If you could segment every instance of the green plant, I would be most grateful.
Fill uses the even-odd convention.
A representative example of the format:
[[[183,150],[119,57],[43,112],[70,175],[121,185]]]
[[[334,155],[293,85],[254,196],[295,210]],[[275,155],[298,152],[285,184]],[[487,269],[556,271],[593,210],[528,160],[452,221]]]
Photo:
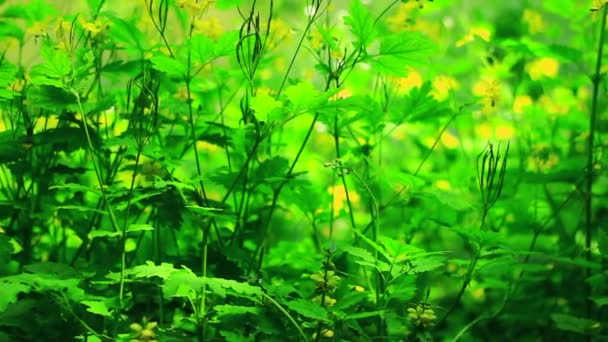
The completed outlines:
[[[608,337],[606,283],[606,142],[603,49],[607,8],[604,0],[589,4],[564,0],[542,2],[418,1],[309,0],[297,4],[283,0],[144,0],[140,1],[88,0],[80,7],[47,0],[5,1],[0,4],[0,340],[171,341],[281,341],[582,340],[599,340]]]

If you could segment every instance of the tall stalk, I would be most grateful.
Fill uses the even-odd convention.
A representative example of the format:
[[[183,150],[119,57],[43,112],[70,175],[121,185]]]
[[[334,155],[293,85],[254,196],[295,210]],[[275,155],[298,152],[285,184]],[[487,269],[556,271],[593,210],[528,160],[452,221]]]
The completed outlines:
[[[594,174],[593,173],[596,124],[598,113],[598,108],[599,90],[602,77],[601,72],[603,52],[603,47],[604,33],[606,26],[606,16],[608,13],[608,7],[605,3],[600,10],[598,9],[601,16],[601,20],[595,68],[592,78],[593,91],[590,116],[589,121],[589,134],[587,142],[586,184],[585,185],[585,257],[587,262],[591,262],[592,257],[591,246],[593,234],[593,219],[592,215],[593,203],[593,198],[592,194]],[[586,316],[591,319],[591,312],[592,306],[591,299],[592,291],[591,284],[585,280]],[[591,268],[586,268],[585,276],[587,280],[592,274]]]

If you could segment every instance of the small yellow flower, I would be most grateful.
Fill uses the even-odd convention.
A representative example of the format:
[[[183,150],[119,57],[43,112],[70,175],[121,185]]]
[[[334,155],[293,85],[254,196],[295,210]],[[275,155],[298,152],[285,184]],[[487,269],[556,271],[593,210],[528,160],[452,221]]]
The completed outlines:
[[[476,136],[477,137],[482,140],[488,140],[492,138],[492,127],[487,123],[482,123],[480,124],[475,126],[475,130]]]
[[[267,49],[273,49],[281,43],[285,41],[289,41],[292,35],[292,31],[285,21],[280,19],[273,19],[270,23],[270,36],[267,42]]]
[[[223,34],[225,30],[219,19],[217,17],[214,17],[204,20],[195,19],[193,23],[194,27],[194,33],[200,33],[207,37],[215,40],[219,38]]]
[[[393,81],[397,87],[397,94],[403,94],[409,92],[412,88],[419,87],[423,84],[422,76],[417,70],[411,67],[407,67],[407,76],[398,78]]]
[[[496,127],[496,138],[502,140],[506,140],[511,139],[514,135],[515,134],[515,130],[513,126],[505,124],[501,124]]]
[[[325,43],[324,38],[320,31],[318,30],[312,30],[308,37],[307,37],[309,41],[310,47],[313,50],[320,50],[325,47]]]
[[[353,288],[354,291],[357,292],[364,292],[365,290],[365,288],[361,286],[357,285],[356,284]]]
[[[177,0],[177,5],[186,11],[188,15],[193,17],[197,17],[203,14],[208,8],[213,0],[204,0],[200,1],[194,0]]]
[[[450,76],[444,75],[438,75],[433,81],[433,88],[432,95],[438,100],[445,100],[451,92],[459,88],[460,86],[457,80]]]
[[[413,12],[418,8],[416,3],[413,1],[408,1],[399,5],[396,11],[392,16],[388,17],[386,21],[388,24],[389,29],[393,32],[400,32],[405,30],[409,26],[409,22],[413,19]]]
[[[446,180],[437,180],[436,182],[435,180],[435,185],[438,189],[443,190],[450,190],[452,187],[450,182]]]
[[[85,31],[89,32],[94,36],[101,32],[103,27],[101,21],[97,20],[93,22],[86,22],[82,23],[82,27]]]
[[[26,31],[29,35],[31,35],[35,38],[37,38],[44,37],[48,35],[46,31],[46,25],[40,22],[35,22],[32,26],[28,27]]]
[[[528,25],[528,33],[533,34],[541,32],[545,29],[544,21],[542,16],[538,11],[527,9],[523,11],[522,20]]]
[[[347,197],[346,198],[346,193],[342,185],[337,185],[330,188],[328,192],[333,193],[333,203],[334,209],[337,213],[344,208]],[[348,193],[350,201],[354,204],[358,204],[360,200],[359,195],[354,191],[349,191]]]
[[[500,99],[501,87],[500,83],[496,80],[492,79],[488,79],[484,80],[481,80],[475,83],[473,87],[473,94],[477,96],[481,97],[480,103],[483,105],[482,113],[487,114],[494,112],[498,103]]]
[[[461,47],[471,42],[476,38],[474,37],[478,37],[487,42],[490,40],[491,33],[489,29],[484,27],[472,27],[467,34],[467,35],[455,43],[456,47]]]
[[[533,102],[531,97],[527,95],[519,95],[515,97],[512,108],[514,113],[522,115],[527,107],[528,108],[533,105]]]
[[[441,135],[440,140],[441,142],[446,148],[451,149],[457,148],[459,144],[459,140],[455,135],[448,131],[446,131]]]
[[[534,60],[526,65],[526,70],[532,80],[537,80],[543,78],[543,77],[552,78],[556,77],[559,71],[560,64],[556,59],[548,57],[545,57]]]

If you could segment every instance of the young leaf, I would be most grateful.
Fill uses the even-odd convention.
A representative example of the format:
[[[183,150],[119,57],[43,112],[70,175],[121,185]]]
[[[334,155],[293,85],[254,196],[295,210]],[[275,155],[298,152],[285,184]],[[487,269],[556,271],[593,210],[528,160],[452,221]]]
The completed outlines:
[[[286,306],[290,309],[307,318],[329,322],[328,315],[326,309],[319,305],[307,300],[301,299],[295,299],[295,300],[287,302]]]
[[[379,50],[377,53],[367,55],[362,61],[369,62],[380,71],[384,73],[403,77],[407,75],[407,71],[406,66],[425,64],[426,60],[433,52],[435,48],[432,42],[427,38],[418,33],[406,31],[398,34],[389,35],[381,38]]]
[[[85,300],[80,303],[88,307],[86,311],[105,317],[109,317],[112,315],[105,303],[102,301],[93,301]]]
[[[346,25],[350,26],[352,34],[357,38],[357,49],[360,45],[363,48],[367,47],[377,36],[377,31],[373,17],[369,11],[360,0],[353,0],[350,5],[349,16],[344,17],[344,21]]]

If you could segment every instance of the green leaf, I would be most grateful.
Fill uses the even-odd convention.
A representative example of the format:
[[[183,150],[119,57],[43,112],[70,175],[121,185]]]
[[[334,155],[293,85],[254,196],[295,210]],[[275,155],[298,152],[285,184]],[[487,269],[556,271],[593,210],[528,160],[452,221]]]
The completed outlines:
[[[9,304],[17,302],[19,294],[23,293],[27,293],[31,291],[31,287],[26,284],[19,282],[12,281],[12,278],[8,277],[4,278],[0,278],[0,286],[2,289],[2,294],[0,297],[0,312],[4,312],[7,308]]]
[[[2,61],[2,63],[0,66],[0,98],[7,99],[11,99],[15,97],[19,93],[17,93],[7,88],[16,80],[17,66],[6,61]]]
[[[231,290],[233,294],[246,297],[256,296],[262,293],[261,287],[253,286],[246,282],[238,282],[234,280],[225,279],[221,278],[202,278],[209,286],[212,290],[216,290],[220,288]],[[222,292],[223,291],[218,291],[218,294]]]
[[[385,310],[379,310],[377,311],[363,312],[347,315],[344,318],[344,320],[353,320],[378,316],[383,317],[385,312]]]
[[[375,242],[370,239],[357,230],[355,228],[354,230],[355,234],[362,240],[370,246],[386,259],[389,263],[392,263],[392,258],[386,253],[382,247]]]
[[[214,305],[213,309],[218,317],[233,315],[237,315],[252,314],[257,315],[261,311],[256,307],[244,306],[230,305]]]
[[[130,224],[128,228],[127,227],[127,232],[150,231],[151,231],[155,229],[152,225],[148,224]]]
[[[217,0],[216,3],[216,7],[219,9],[228,9],[234,7],[240,6],[242,4],[243,0]]]
[[[72,69],[72,64],[69,56],[66,51],[54,49],[49,46],[42,46],[40,53],[45,62],[45,63],[36,65],[31,69],[32,81],[33,84],[46,84],[45,79],[47,82],[56,81],[61,81],[60,79],[69,75]]]
[[[401,123],[404,117],[409,123],[418,122],[426,122],[447,116],[452,115],[452,111],[446,103],[437,101],[431,94],[433,88],[431,83],[427,81],[422,84],[422,86],[412,88],[408,94],[401,100],[397,102],[399,112],[397,112],[392,121],[396,123]]]
[[[250,100],[250,106],[255,112],[256,117],[258,117],[262,120],[267,120],[270,113],[274,110],[281,107],[282,103],[276,100],[270,95],[265,93],[262,93],[257,95]]]
[[[307,318],[329,322],[328,315],[326,309],[319,305],[310,301],[302,299],[295,299],[295,300],[287,302],[286,306],[290,309]]]
[[[595,297],[591,297],[591,298],[599,308],[603,306],[608,305],[608,296],[597,296]]]
[[[5,234],[4,233],[0,233],[0,265],[7,265],[11,259],[14,250],[13,245],[11,242],[11,238]]]
[[[320,92],[309,82],[301,82],[297,84],[289,87],[285,89],[284,93],[288,99],[290,103],[289,110],[295,114],[297,114],[309,111],[313,104],[317,101]]]
[[[151,261],[146,261],[145,265],[139,265],[134,267],[130,269],[130,273],[137,278],[149,278],[158,277],[164,279],[169,279],[173,273],[177,271],[172,264],[166,263],[161,263],[160,265],[156,265]]]
[[[588,334],[599,330],[601,326],[600,322],[565,314],[555,313],[550,315],[555,323],[558,329],[577,333]]]
[[[157,54],[150,59],[153,65],[153,68],[160,71],[165,73],[170,76],[181,77],[185,77],[186,73],[184,67],[182,63],[170,57],[161,54]]]
[[[368,263],[372,264],[376,261],[373,255],[368,251],[362,248],[358,247],[351,246],[347,246],[342,249],[349,254],[359,258],[360,259]]]
[[[105,303],[101,301],[91,301],[85,300],[80,303],[88,307],[87,310],[89,312],[106,317],[110,317],[111,313]]]
[[[434,44],[430,40],[419,33],[406,31],[398,34],[388,35],[380,39],[380,44],[379,51],[373,54],[369,54],[363,58],[363,62],[369,62],[380,71],[384,73],[403,77],[407,75],[407,66],[423,65],[435,50]]]
[[[26,5],[18,4],[12,5],[6,8],[6,9],[2,14],[3,17],[14,18],[19,18],[26,19],[28,23],[39,22],[45,21],[44,19],[57,14],[57,11],[55,7],[51,5],[46,1],[42,0],[29,0]]]
[[[90,240],[101,237],[115,237],[122,236],[122,233],[119,231],[98,230],[97,230],[92,230],[88,235]]]
[[[168,279],[166,279],[162,287],[164,297],[168,299],[172,297],[176,297],[195,298],[200,291],[201,291],[204,284],[202,280],[198,277],[188,268],[184,267],[185,268],[171,273]]]
[[[148,49],[147,42],[148,41],[134,23],[123,19],[110,12],[103,12],[102,14],[104,17],[109,19],[110,23],[109,32],[107,36],[115,42],[126,46],[126,50],[134,53],[140,53]],[[120,69],[123,71],[126,69],[122,68]]]
[[[367,8],[360,0],[353,0],[350,5],[349,16],[344,17],[344,21],[346,25],[350,26],[352,34],[356,37],[358,46],[366,47],[377,37],[377,32],[373,17]]]
[[[0,38],[11,37],[16,39],[21,42],[24,40],[25,32],[22,27],[18,25],[16,21],[12,20],[4,20],[0,22]]]

